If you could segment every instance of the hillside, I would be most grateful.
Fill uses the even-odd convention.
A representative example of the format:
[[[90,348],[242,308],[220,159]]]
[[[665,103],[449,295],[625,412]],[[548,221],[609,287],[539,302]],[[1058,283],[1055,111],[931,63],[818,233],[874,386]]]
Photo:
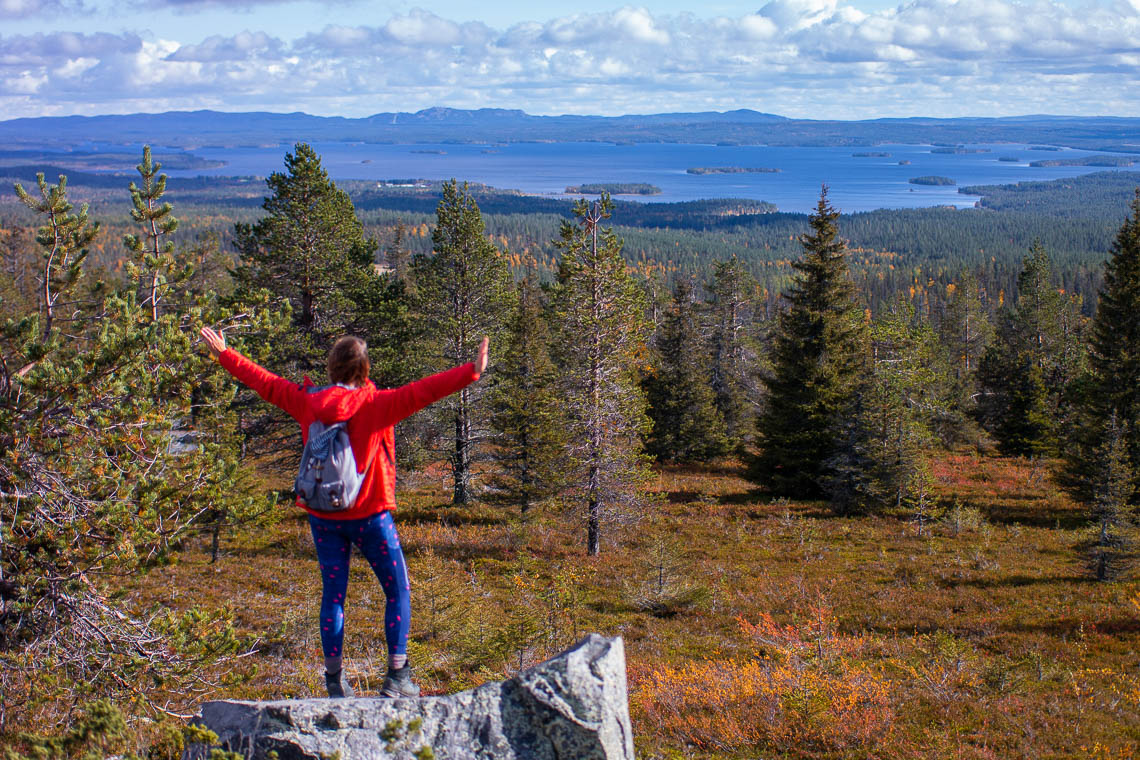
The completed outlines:
[[[962,143],[997,142],[1038,143],[1088,149],[1139,153],[1140,118],[1025,116],[1021,117],[936,119],[932,118],[881,119],[854,121],[792,119],[749,110],[617,116],[535,116],[517,110],[428,108],[414,113],[380,113],[364,118],[320,117],[302,113],[230,112],[204,111],[31,118],[0,121],[0,144],[11,146],[75,146],[93,143],[126,144],[150,143],[186,149],[204,146],[248,146],[290,144],[298,140],[416,143],[501,143],[534,141],[561,142],[594,141],[625,143],[665,142],[789,146],[872,146],[885,143],[940,144],[953,148]]]
[[[1090,584],[1073,557],[1084,526],[1082,512],[1026,461],[948,453],[935,463],[940,518],[922,531],[903,514],[839,519],[819,504],[767,500],[754,491],[731,462],[712,468],[661,468],[651,488],[658,501],[596,558],[582,557],[578,525],[554,510],[528,516],[487,506],[451,507],[448,492],[421,476],[402,493],[398,520],[414,587],[412,658],[429,693],[447,693],[502,677],[555,653],[589,631],[607,631],[625,637],[636,742],[645,758],[737,759],[761,757],[1072,758],[1097,742],[1113,749],[1140,721],[1133,653],[1140,640],[1139,584]],[[320,694],[318,643],[309,619],[320,593],[308,525],[287,507],[276,529],[226,539],[221,561],[211,565],[207,542],[189,547],[177,564],[132,582],[128,597],[140,610],[158,602],[182,610],[198,604],[230,604],[238,611],[239,635],[256,650],[232,669],[225,688],[205,696],[256,699]],[[384,598],[363,562],[352,570],[353,620],[345,660],[359,693],[374,694],[383,676],[383,637],[365,622],[382,618]],[[748,665],[758,653],[773,662],[772,681]]]

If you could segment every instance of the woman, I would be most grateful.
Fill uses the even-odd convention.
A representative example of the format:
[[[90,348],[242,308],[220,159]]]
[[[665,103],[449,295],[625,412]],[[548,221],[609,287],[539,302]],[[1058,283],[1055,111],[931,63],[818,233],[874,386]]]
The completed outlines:
[[[223,334],[206,327],[200,333],[211,354],[227,371],[266,400],[290,414],[301,425],[303,440],[314,420],[328,425],[346,420],[349,442],[363,480],[354,506],[339,512],[317,512],[297,503],[307,511],[322,576],[320,622],[327,691],[330,697],[352,697],[353,692],[343,675],[342,660],[344,605],[352,544],[371,565],[386,594],[385,631],[390,665],[380,693],[390,697],[416,697],[420,690],[412,681],[406,652],[410,610],[408,573],[391,513],[395,508],[395,470],[393,425],[422,408],[478,380],[487,365],[488,339],[484,337],[475,361],[392,390],[378,390],[368,378],[370,368],[365,341],[352,335],[340,338],[329,352],[327,366],[331,387],[316,389],[308,378],[298,385],[273,374],[226,346]]]

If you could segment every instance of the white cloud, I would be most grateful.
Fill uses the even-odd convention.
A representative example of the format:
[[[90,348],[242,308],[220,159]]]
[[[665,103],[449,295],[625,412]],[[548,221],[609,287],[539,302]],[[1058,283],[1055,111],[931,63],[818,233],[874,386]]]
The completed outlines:
[[[62,14],[71,14],[85,11],[86,7],[82,0],[0,0],[0,19],[18,19],[40,17],[47,17]]]
[[[0,37],[0,109],[11,114],[68,110],[86,113],[128,109],[143,88],[170,98],[180,108],[227,106],[361,115],[383,110],[412,110],[432,105],[522,107],[537,113],[574,112],[614,113],[744,107],[816,118],[916,114],[947,115],[1048,112],[1137,114],[1140,101],[1136,73],[1140,50],[1140,0],[1108,0],[1076,11],[1056,0],[914,0],[886,10],[866,14],[835,0],[772,0],[754,14],[706,19],[689,14],[657,15],[637,5],[496,29],[480,22],[457,22],[420,9],[370,25],[330,25],[291,42],[255,30],[183,44],[132,35],[58,33]]]
[[[255,55],[263,58],[276,55],[283,47],[282,42],[262,32],[253,32],[245,31],[231,37],[216,35],[210,36],[197,45],[179,45],[165,60],[187,62],[193,61],[202,62],[234,61],[245,60]]]

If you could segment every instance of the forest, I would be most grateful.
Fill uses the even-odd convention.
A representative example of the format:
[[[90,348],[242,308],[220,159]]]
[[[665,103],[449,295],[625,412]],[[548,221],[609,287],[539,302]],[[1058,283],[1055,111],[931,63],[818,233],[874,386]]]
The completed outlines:
[[[1135,757],[1140,748],[1140,682],[1133,659],[1140,631],[1136,519],[1140,477],[1140,174],[1104,173],[1056,182],[961,190],[983,196],[977,208],[839,213],[823,191],[814,214],[800,216],[742,199],[669,204],[538,199],[454,181],[407,188],[330,180],[315,149],[300,143],[270,178],[168,180],[147,147],[133,177],[1,167],[17,186],[0,204],[0,736],[7,760],[53,757],[178,758],[185,742],[203,739],[184,721],[203,699],[300,697],[321,693],[314,548],[289,487],[301,448],[298,427],[224,372],[196,340],[202,326],[220,330],[234,349],[286,379],[323,378],[327,348],[345,333],[367,340],[375,385],[391,388],[471,360],[482,336],[490,336],[493,361],[484,379],[397,426],[398,524],[409,560],[413,619],[408,655],[428,693],[446,693],[512,674],[562,649],[589,630],[624,636],[629,654],[630,700],[639,753],[646,758]],[[354,568],[346,667],[360,694],[375,693],[385,665],[383,635],[364,621],[381,617],[385,598],[362,568]]]

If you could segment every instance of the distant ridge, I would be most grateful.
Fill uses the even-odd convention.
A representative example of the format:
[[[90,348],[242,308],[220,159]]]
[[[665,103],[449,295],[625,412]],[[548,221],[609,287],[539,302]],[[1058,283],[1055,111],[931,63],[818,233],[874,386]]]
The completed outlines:
[[[1036,115],[1011,117],[946,119],[915,117],[849,121],[794,119],[747,109],[724,112],[664,113],[609,117],[581,115],[535,116],[516,109],[485,108],[474,110],[434,107],[414,112],[382,112],[364,118],[324,117],[301,113],[186,111],[145,114],[24,118],[0,121],[0,141],[10,148],[72,146],[88,142],[125,144],[145,142],[188,149],[204,146],[274,146],[302,141],[355,141],[389,143],[607,142],[620,143],[698,143],[736,145],[827,146],[867,147],[885,143],[946,144],[1015,142],[1140,153],[1140,118]]]

